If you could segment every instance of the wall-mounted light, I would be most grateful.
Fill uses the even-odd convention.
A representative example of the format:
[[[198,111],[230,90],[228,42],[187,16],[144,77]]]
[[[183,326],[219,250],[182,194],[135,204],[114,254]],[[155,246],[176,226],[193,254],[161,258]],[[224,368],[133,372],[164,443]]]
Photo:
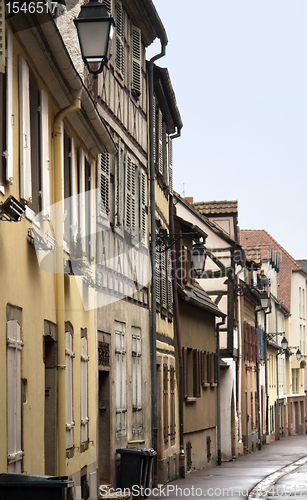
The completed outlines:
[[[23,218],[23,214],[25,211],[25,206],[24,206],[15,198],[11,195],[3,202],[3,203],[0,207],[0,220],[7,221],[18,222]]]
[[[206,258],[207,254],[206,255],[206,250],[203,243],[201,243],[198,241],[193,247],[191,254],[191,261],[193,265],[193,268],[197,278],[200,278],[202,275],[204,270]]]
[[[114,20],[109,14],[105,5],[105,4],[94,0],[90,0],[90,2],[82,6],[78,18],[74,20],[74,22],[77,29],[82,57],[90,73],[92,73],[96,79],[98,74],[102,72],[103,66],[108,60],[110,56],[110,51],[112,42],[114,27]],[[101,64],[97,70],[93,70],[89,65],[93,63]]]

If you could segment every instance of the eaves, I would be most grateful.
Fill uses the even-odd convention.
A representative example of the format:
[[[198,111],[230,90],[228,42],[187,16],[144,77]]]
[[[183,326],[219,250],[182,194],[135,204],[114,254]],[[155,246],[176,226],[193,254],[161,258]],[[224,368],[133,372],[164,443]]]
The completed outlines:
[[[161,107],[166,124],[167,132],[169,134],[175,133],[176,127],[179,129],[182,129],[183,125],[180,113],[177,105],[175,93],[172,85],[169,73],[167,68],[161,68],[155,65],[154,66],[154,81],[155,91],[158,98],[159,103]]]
[[[123,6],[132,21],[141,31],[143,42],[147,48],[156,38],[160,38],[162,45],[167,45],[168,41],[166,31],[152,0],[123,0]]]
[[[12,17],[10,22],[16,37],[33,63],[40,77],[44,82],[58,108],[62,109],[72,103],[72,97],[81,96],[81,110],[68,116],[67,120],[73,128],[90,153],[95,157],[99,153],[103,152],[116,153],[116,147],[107,125],[101,117],[93,100],[75,68],[60,34],[50,13],[46,13],[42,16],[27,15]]]

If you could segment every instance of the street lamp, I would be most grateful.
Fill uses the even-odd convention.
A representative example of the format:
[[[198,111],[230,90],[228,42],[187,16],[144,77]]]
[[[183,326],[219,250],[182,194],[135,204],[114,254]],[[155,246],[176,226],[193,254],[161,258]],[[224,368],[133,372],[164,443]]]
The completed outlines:
[[[261,292],[260,294],[260,298],[261,308],[264,310],[268,308],[270,304],[270,298],[267,292]]]
[[[200,278],[202,275],[204,270],[206,258],[206,250],[203,243],[201,243],[198,241],[193,247],[191,254],[191,259],[193,266],[193,268],[197,278]]]
[[[300,349],[298,348],[296,352],[296,357],[299,362],[301,359],[301,355],[302,357]]]
[[[94,75],[94,78],[97,78],[98,73],[101,73],[103,69],[103,65],[109,59],[111,46],[113,35],[114,20],[109,14],[104,3],[101,3],[95,0],[91,0],[86,5],[82,5],[78,18],[74,20],[75,25],[77,29],[82,57],[90,73]],[[90,64],[93,63],[100,63],[98,70],[91,69]]]
[[[284,351],[287,350],[288,346],[288,342],[286,338],[285,339],[285,335],[282,339],[281,344],[281,346]]]

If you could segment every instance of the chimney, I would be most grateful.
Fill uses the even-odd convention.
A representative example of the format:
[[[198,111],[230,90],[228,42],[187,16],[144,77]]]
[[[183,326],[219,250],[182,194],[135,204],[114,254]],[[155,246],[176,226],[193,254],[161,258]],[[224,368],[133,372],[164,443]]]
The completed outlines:
[[[188,203],[192,204],[193,202],[193,197],[185,197],[185,199]]]

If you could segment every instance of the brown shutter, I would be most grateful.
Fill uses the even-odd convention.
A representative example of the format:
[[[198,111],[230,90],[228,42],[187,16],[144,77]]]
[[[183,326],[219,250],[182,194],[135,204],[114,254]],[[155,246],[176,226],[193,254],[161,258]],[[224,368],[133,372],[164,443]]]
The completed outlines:
[[[176,432],[175,427],[175,369],[173,365],[171,365],[170,368],[170,431],[171,439],[174,439],[175,437]]]
[[[30,206],[35,213],[39,213],[41,209],[41,180],[40,157],[40,144],[39,121],[39,90],[37,81],[32,70],[30,68],[29,75],[30,107],[30,118],[31,138],[30,136],[31,144],[31,162],[32,184],[32,202]]]
[[[163,368],[163,418],[164,438],[164,442],[168,441],[169,426],[168,417],[168,365],[164,363]]]
[[[186,348],[182,348],[183,362],[184,383],[184,397],[187,398],[188,396],[188,375],[187,356],[187,350]]]

